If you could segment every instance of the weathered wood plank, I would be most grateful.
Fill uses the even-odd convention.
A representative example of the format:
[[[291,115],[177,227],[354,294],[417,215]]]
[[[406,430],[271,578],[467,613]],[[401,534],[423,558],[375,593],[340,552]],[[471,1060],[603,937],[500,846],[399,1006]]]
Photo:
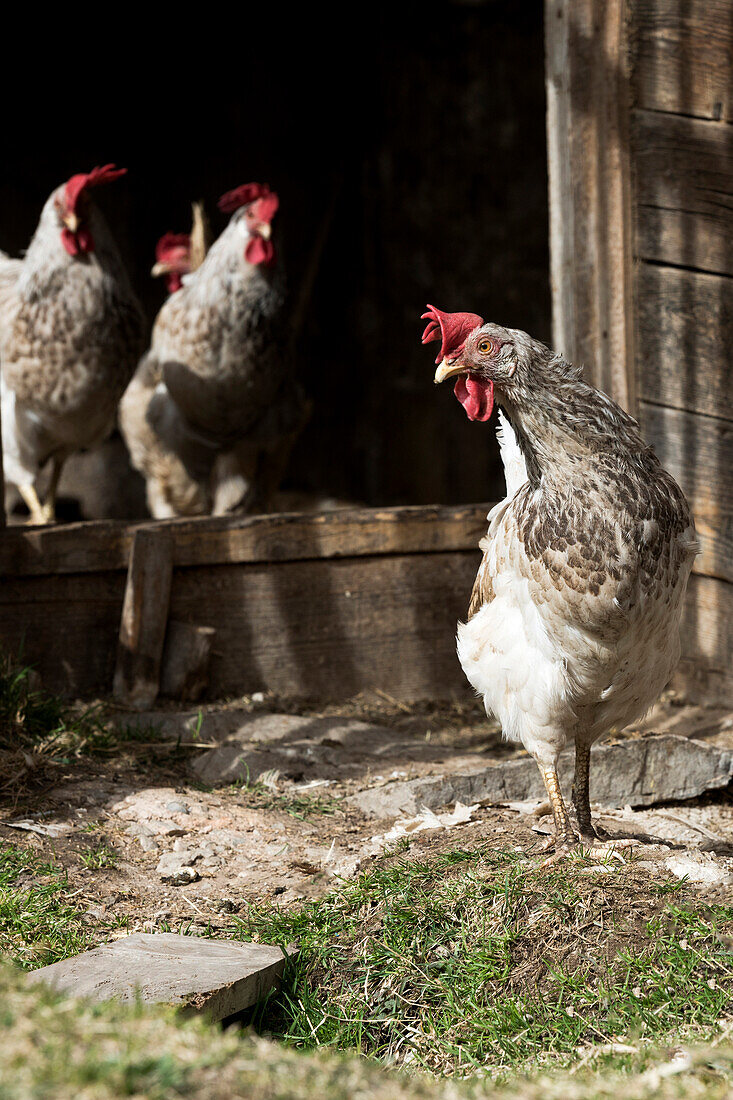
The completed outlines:
[[[632,412],[635,408],[633,340],[631,178],[629,136],[628,55],[625,0],[608,0],[602,7],[594,0],[545,0],[548,167],[549,171],[551,271],[554,346],[572,361],[585,366],[588,378]]]
[[[157,526],[170,532],[173,544],[173,562],[176,567],[254,561],[283,561],[383,553],[412,553],[472,549],[485,532],[485,519],[489,503],[449,507],[429,506],[342,510],[320,513],[286,513],[242,518],[222,517],[161,521]],[[8,529],[0,543],[0,575],[17,576],[40,574],[85,573],[111,569],[126,569],[134,532],[142,525],[111,522],[99,522],[50,527]]]
[[[683,689],[694,699],[710,703],[733,704],[733,585],[718,579],[692,575],[690,580],[683,618],[681,635],[682,647],[682,660],[673,680],[674,685]]]
[[[82,575],[36,576],[4,579],[0,587],[0,648],[12,656],[22,654],[23,661],[38,669],[44,688],[69,696],[89,697],[110,693],[115,664],[118,632],[125,586],[125,572],[115,571]]]
[[[119,632],[117,659],[113,683],[113,692],[116,700],[124,705],[140,709],[150,709],[159,691],[160,668],[168,616],[172,575],[172,542],[170,534],[165,528],[153,525],[136,530],[131,550]]]
[[[642,264],[638,273],[637,357],[638,387],[640,398],[677,408],[733,420],[733,367],[731,361],[731,348],[733,344],[733,279]]]
[[[300,697],[344,698],[364,689],[379,688],[401,699],[440,697],[468,690],[455,651],[456,621],[464,617],[480,554],[465,552],[293,562],[272,567],[264,564],[186,569],[176,574],[171,603],[171,617],[217,627],[216,651],[211,660],[211,687],[214,697],[263,689]]]
[[[699,573],[733,581],[733,423],[719,418],[690,413],[642,402],[640,408],[640,420],[644,436],[654,448],[662,463],[676,479],[690,501],[702,547],[702,553],[696,560],[694,570]]]
[[[633,95],[635,105],[642,108],[726,121],[733,121],[733,98],[731,88],[731,71],[733,67],[733,14],[729,0],[631,0],[630,14],[633,31]]]
[[[295,696],[343,698],[368,687],[378,687],[400,698],[434,697],[469,691],[455,654],[455,626],[464,615],[480,555],[476,549],[469,552],[354,557],[349,559],[193,567],[174,571],[170,616],[178,621],[217,628],[216,647],[211,659],[209,693],[212,698],[267,688]],[[36,666],[47,689],[84,697],[106,694],[111,690],[125,579],[123,572],[77,576],[9,578],[0,588],[0,643],[7,652],[18,653],[22,643],[24,660]]]
[[[634,111],[632,141],[636,185],[636,231],[635,254],[642,258],[724,274],[733,275],[733,128],[727,123],[706,121],[644,111]]]

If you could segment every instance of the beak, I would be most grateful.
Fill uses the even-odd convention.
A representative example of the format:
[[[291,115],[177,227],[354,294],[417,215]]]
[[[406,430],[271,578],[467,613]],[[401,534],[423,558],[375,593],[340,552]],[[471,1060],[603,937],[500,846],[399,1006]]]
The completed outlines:
[[[80,222],[78,216],[73,212],[67,212],[63,218],[63,223],[68,230],[72,233],[75,234],[78,230]]]
[[[271,237],[271,225],[266,222],[262,222],[257,228],[257,233],[265,240],[269,240]]]
[[[434,380],[435,384],[439,384],[449,378],[457,375],[466,373],[468,368],[459,362],[447,359],[444,359],[438,366],[435,373]]]
[[[151,276],[156,278],[167,274],[173,270],[171,264],[164,262],[157,262],[151,270]]]

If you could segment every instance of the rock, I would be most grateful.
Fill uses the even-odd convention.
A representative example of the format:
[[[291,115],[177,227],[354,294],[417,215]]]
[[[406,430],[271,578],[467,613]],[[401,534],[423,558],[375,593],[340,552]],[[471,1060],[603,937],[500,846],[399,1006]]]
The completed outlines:
[[[733,776],[733,752],[683,737],[664,736],[646,738],[596,746],[592,751],[591,778],[591,795],[594,802],[610,808],[627,805],[643,806],[669,800],[681,800],[698,796],[705,790],[727,786]],[[424,805],[433,810],[455,802],[494,804],[543,798],[546,793],[535,761],[528,757],[488,767],[468,774],[425,778],[368,789],[345,800],[369,815],[382,818],[416,814]],[[564,791],[569,798],[572,783],[573,751],[570,747],[560,757],[559,776]]]
[[[171,883],[173,885],[185,885],[198,880],[200,876],[193,864],[203,856],[199,850],[187,850],[182,852],[171,851],[163,853],[156,868],[156,872],[161,876],[162,881]]]
[[[276,984],[283,972],[286,956],[281,948],[259,944],[212,940],[169,933],[137,933],[77,956],[42,968],[29,975],[29,981],[43,983],[74,996],[105,1000],[115,997],[127,1002],[139,999],[147,1003],[165,1003],[183,1007],[190,1012],[204,1012],[215,1021],[239,1012],[256,1003]]]
[[[166,809],[172,813],[178,813],[189,814],[189,806],[185,803],[174,801],[166,803]]]
[[[208,786],[230,784],[236,781],[254,782],[263,771],[275,769],[286,775],[294,772],[300,774],[308,765],[336,765],[350,759],[377,756],[386,746],[394,746],[397,739],[393,730],[342,717],[315,718],[306,716],[274,714],[247,715],[247,722],[231,732],[223,744],[202,753],[195,760],[191,769],[197,778]]]
[[[673,874],[680,879],[686,879],[691,883],[708,885],[733,884],[733,874],[720,864],[711,856],[701,853],[693,855],[689,853],[680,853],[669,856],[664,862],[664,866]]]

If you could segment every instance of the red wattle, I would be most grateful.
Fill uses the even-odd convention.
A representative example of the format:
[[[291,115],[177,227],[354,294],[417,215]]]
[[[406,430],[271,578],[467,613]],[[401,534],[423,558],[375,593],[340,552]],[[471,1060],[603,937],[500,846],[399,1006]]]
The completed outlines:
[[[61,232],[62,243],[65,249],[71,256],[75,256],[94,251],[94,244],[92,236],[88,229],[81,227],[76,233],[72,233],[68,228],[64,228]]]
[[[268,266],[274,261],[274,247],[272,241],[266,240],[258,235],[255,235],[250,238],[245,250],[245,259],[252,265],[261,264]]]
[[[492,414],[494,401],[493,382],[481,379],[469,374],[459,376],[454,387],[455,395],[464,408],[470,421],[488,421]]]

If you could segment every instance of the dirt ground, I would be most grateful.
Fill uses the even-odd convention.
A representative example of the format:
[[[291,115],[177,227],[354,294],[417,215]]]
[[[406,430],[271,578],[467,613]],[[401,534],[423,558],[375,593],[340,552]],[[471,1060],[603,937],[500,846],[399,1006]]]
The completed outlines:
[[[69,889],[94,923],[115,920],[122,933],[166,927],[226,928],[228,917],[253,902],[274,901],[283,906],[327,892],[341,877],[350,877],[409,834],[410,858],[481,844],[516,849],[538,858],[550,821],[537,806],[479,806],[445,819],[398,822],[367,817],[347,801],[356,792],[419,776],[450,774],[522,753],[516,746],[503,743],[497,727],[488,723],[477,703],[408,706],[378,695],[361,696],[345,706],[294,708],[282,700],[258,697],[215,708],[217,714],[237,712],[244,722],[266,714],[300,714],[312,719],[312,737],[251,745],[260,768],[247,786],[230,784],[207,790],[192,771],[204,748],[165,739],[158,730],[144,728],[138,716],[116,714],[121,737],[108,756],[94,755],[55,766],[0,814],[0,840],[28,846],[55,859],[68,871]],[[733,798],[730,788],[681,804],[601,813],[599,822],[611,835],[632,834],[645,839],[625,858],[671,877],[685,874],[713,900],[733,895]],[[733,712],[687,705],[668,695],[643,722],[622,736],[639,737],[670,732],[733,748]],[[325,719],[344,719],[345,735],[329,736],[331,726]],[[367,736],[359,724],[348,734],[352,721],[379,728]]]

